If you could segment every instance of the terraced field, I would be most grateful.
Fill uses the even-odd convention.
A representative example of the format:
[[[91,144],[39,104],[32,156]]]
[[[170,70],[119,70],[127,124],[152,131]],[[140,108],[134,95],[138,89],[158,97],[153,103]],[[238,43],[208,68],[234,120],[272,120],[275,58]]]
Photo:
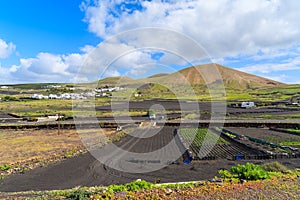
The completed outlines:
[[[268,128],[253,128],[235,127],[231,127],[229,128],[225,128],[231,131],[237,133],[241,135],[249,136],[255,138],[256,138],[272,143],[284,146],[290,146],[299,148],[300,146],[300,136],[287,133],[280,132],[267,129]]]
[[[214,131],[207,129],[188,128],[184,128],[180,130],[180,134],[184,142],[192,151],[194,159],[199,159],[203,160],[208,159],[232,159],[238,155],[254,155],[262,153],[257,150],[248,148],[247,146],[238,143],[232,140],[227,139],[220,137],[218,133]]]

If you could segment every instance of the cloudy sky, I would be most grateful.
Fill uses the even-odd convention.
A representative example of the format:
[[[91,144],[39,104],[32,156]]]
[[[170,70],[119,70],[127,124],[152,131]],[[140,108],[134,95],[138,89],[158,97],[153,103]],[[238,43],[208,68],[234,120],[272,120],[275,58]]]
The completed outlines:
[[[201,0],[184,0],[180,1],[166,0],[145,1],[131,0],[120,1],[92,0],[10,0],[1,2],[0,11],[0,84],[39,82],[56,82],[91,81],[96,78],[108,76],[128,75],[136,78],[150,75],[152,73],[165,72],[170,73],[183,68],[191,64],[198,64],[208,62],[214,62],[246,72],[262,76],[286,83],[300,83],[300,0],[217,0],[213,1]],[[195,44],[202,48],[201,52],[196,50]]]

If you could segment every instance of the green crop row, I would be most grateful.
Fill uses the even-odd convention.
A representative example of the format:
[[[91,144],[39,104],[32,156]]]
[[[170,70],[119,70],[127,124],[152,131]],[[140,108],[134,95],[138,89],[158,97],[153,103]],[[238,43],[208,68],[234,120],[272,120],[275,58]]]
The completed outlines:
[[[180,131],[182,138],[190,144],[191,144],[196,147],[200,147],[203,143],[204,141],[207,145],[207,143],[222,144],[228,144],[228,142],[215,133],[208,129],[202,128],[182,128]]]

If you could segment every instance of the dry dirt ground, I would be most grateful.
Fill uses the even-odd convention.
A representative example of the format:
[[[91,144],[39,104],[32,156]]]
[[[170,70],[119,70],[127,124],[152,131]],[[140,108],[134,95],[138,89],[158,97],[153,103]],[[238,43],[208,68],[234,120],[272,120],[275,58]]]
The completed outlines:
[[[11,164],[19,162],[23,162],[27,160],[34,160],[32,159],[41,160],[46,159],[53,156],[58,155],[62,155],[75,148],[82,146],[81,141],[76,132],[76,130],[61,130],[59,136],[57,130],[50,130],[42,129],[44,130],[34,129],[17,130],[7,129],[0,129],[0,164]]]

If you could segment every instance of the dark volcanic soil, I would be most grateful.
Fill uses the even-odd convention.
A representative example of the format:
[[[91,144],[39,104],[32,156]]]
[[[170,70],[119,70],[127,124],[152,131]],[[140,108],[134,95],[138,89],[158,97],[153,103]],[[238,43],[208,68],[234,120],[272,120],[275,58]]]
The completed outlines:
[[[118,184],[130,182],[137,179],[141,179],[153,182],[158,179],[162,182],[176,182],[187,181],[204,180],[212,178],[217,175],[219,169],[228,169],[234,165],[247,162],[248,161],[232,161],[223,159],[208,161],[193,161],[190,165],[183,164],[182,159],[179,159],[177,163],[169,165],[159,170],[142,174],[127,173],[115,170],[103,165],[90,154],[88,153],[42,168],[35,169],[24,174],[17,174],[9,176],[0,181],[0,191],[5,192],[9,192],[35,190],[42,190],[65,189],[72,188],[78,186],[88,186]],[[149,138],[137,139],[131,136],[126,137],[117,144],[119,146],[129,151],[136,152],[150,152],[169,143],[174,130],[173,128],[164,127],[158,134],[152,136],[152,139]],[[288,160],[278,160],[289,167],[294,168],[300,168],[300,159],[292,159]],[[250,161],[254,163],[259,163],[266,162],[268,161]],[[150,133],[155,130],[151,128]]]
[[[230,167],[239,163],[244,163],[247,161],[230,161],[226,160],[204,161],[197,161],[189,165],[185,165],[181,163],[168,166],[160,170],[154,172],[143,174],[132,174],[115,171],[111,174],[111,170],[105,167],[98,161],[88,153],[83,155],[63,161],[60,163],[43,168],[36,169],[24,174],[13,175],[2,180],[0,187],[0,191],[5,192],[25,191],[34,190],[47,190],[72,188],[78,186],[86,186],[105,185],[126,183],[138,179],[143,179],[152,182],[158,178],[163,182],[173,182],[188,181],[203,180],[212,178],[219,174],[216,172],[220,169],[229,169]],[[300,168],[300,159],[291,159],[289,160],[278,160],[291,168]],[[266,162],[268,161],[250,161],[254,163],[259,163]]]

